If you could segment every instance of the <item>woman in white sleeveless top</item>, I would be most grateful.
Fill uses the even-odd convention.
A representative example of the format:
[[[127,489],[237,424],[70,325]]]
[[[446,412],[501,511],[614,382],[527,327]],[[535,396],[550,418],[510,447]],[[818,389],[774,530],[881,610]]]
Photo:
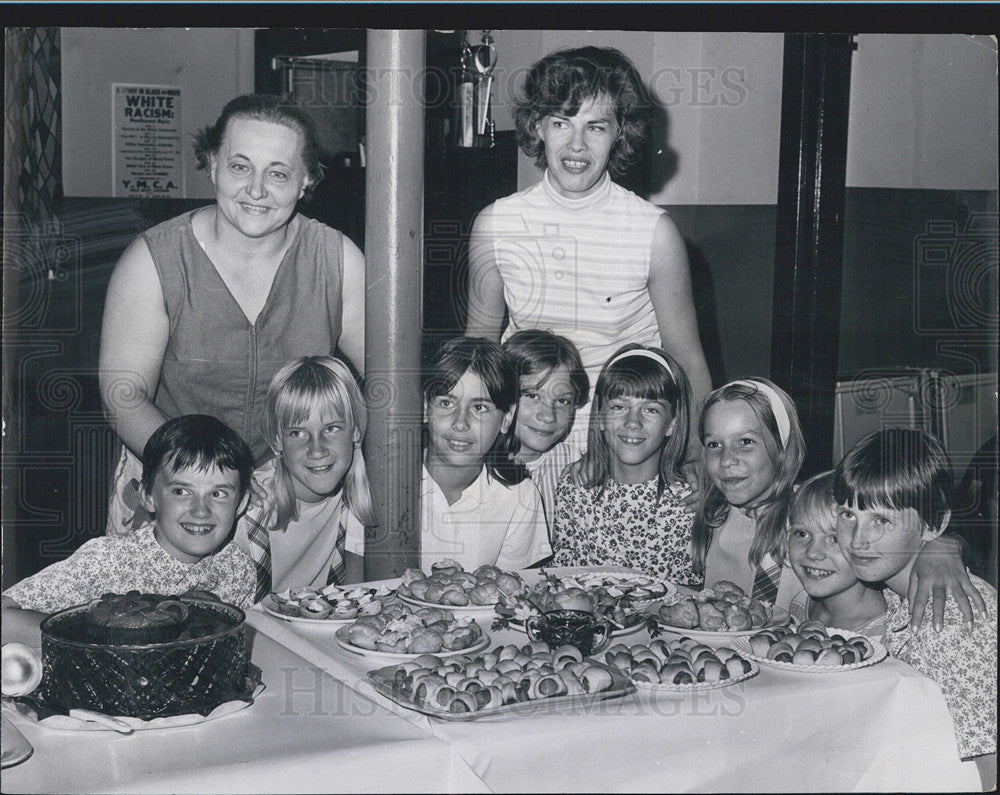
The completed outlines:
[[[493,203],[475,219],[470,246],[469,314],[466,335],[500,339],[505,312],[509,318],[504,338],[526,328],[548,329],[575,342],[593,385],[606,359],[625,343],[662,347],[681,363],[691,383],[693,406],[712,388],[698,332],[684,241],[666,212],[613,182],[609,172],[622,173],[634,159],[647,132],[650,101],[634,65],[614,48],[587,47],[556,52],[538,61],[529,71],[515,111],[518,144],[546,170],[541,183]],[[585,442],[588,411],[579,411],[574,429]],[[698,436],[690,433],[688,460],[698,458]],[[687,466],[688,478],[694,485],[693,466]]]

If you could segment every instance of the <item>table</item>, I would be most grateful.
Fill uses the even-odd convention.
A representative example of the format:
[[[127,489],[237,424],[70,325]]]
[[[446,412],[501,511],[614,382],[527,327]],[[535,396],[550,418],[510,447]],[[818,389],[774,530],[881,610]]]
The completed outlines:
[[[255,635],[253,657],[269,687],[248,710],[199,726],[131,736],[50,731],[13,716],[36,750],[33,758],[3,773],[3,791],[208,791],[231,792],[351,791],[749,791],[968,790],[980,787],[975,765],[958,760],[950,716],[938,686],[897,659],[849,672],[805,674],[763,667],[756,677],[724,689],[685,695],[645,692],[585,707],[559,707],[521,716],[454,724],[412,712],[375,693],[366,672],[387,663],[346,652],[334,640],[334,627],[288,622],[255,609],[247,614]],[[511,629],[491,633],[492,644],[526,642],[524,634]],[[625,639],[629,643],[649,641],[644,630]]]

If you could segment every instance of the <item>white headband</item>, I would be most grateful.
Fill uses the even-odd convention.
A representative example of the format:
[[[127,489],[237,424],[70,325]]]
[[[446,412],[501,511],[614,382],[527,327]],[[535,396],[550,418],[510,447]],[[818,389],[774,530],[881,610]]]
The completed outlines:
[[[638,348],[631,350],[625,351],[615,356],[607,363],[606,368],[626,358],[635,357],[643,357],[651,359],[657,362],[665,369],[672,380],[679,385],[680,381],[675,372],[674,368],[664,356],[653,351],[643,348]]]
[[[772,410],[779,433],[782,449],[787,443],[790,431],[790,422],[787,410],[775,389],[764,383],[750,380],[738,380],[726,385],[727,387],[738,385],[755,389],[766,397]]]

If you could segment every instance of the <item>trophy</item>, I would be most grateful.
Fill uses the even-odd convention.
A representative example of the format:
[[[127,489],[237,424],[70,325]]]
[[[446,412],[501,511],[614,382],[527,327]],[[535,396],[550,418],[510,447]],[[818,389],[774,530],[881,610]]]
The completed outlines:
[[[478,142],[492,129],[490,117],[490,100],[492,81],[492,74],[497,62],[497,53],[489,30],[484,30],[480,45],[470,46],[467,41],[463,46],[461,57],[461,80],[458,93],[459,118],[458,123],[458,146],[471,147],[484,144]]]

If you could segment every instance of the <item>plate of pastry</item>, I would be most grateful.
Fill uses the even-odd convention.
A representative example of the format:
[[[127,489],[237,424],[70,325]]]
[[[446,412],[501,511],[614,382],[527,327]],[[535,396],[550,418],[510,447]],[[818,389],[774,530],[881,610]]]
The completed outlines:
[[[565,588],[577,587],[591,594],[603,594],[609,597],[621,600],[626,609],[640,610],[653,602],[671,597],[678,592],[675,584],[640,573],[611,570],[589,569],[580,572],[568,571],[554,574]]]
[[[790,622],[790,617],[786,611],[750,597],[738,585],[725,581],[719,581],[712,588],[693,595],[675,595],[663,601],[655,615],[659,630],[672,636],[687,637],[714,645],[742,637],[749,637],[764,628],[784,626]]]
[[[349,625],[339,627],[334,635],[338,645],[350,652],[390,660],[405,660],[427,653],[448,656],[480,650],[488,646],[489,638],[472,618],[455,615],[439,608],[416,608],[403,604],[389,604],[379,614],[361,617]]]
[[[760,667],[731,647],[710,647],[689,638],[671,640],[655,639],[651,643],[628,646],[618,644],[608,649],[604,656],[608,665],[619,671],[641,689],[674,692],[700,691],[726,687],[756,676]]]
[[[408,569],[404,571],[397,594],[402,601],[413,606],[440,608],[459,614],[485,617],[493,614],[502,594],[515,595],[524,589],[523,579],[515,572],[502,570],[492,565],[483,565],[471,572],[465,570],[461,564],[451,559],[446,559],[432,564],[430,575],[419,569]]]
[[[260,606],[268,614],[287,621],[321,626],[340,625],[351,622],[364,615],[374,615],[381,612],[386,600],[392,597],[394,591],[386,587],[370,588],[359,586],[345,586],[330,585],[323,588],[299,587],[273,593],[263,599]]]
[[[732,645],[745,656],[766,666],[784,670],[808,673],[831,673],[848,671],[873,665],[888,657],[887,649],[882,643],[852,631],[826,627],[818,621],[806,621],[793,628],[779,627],[759,631],[748,638],[740,638]]]
[[[576,647],[566,646],[554,650],[542,642],[534,641],[520,648],[510,644],[479,655],[468,654],[443,660],[439,655],[424,655],[409,663],[384,667],[367,674],[378,692],[405,708],[447,721],[468,721],[497,716],[525,714],[555,707],[590,704],[627,695],[635,691],[635,686],[621,673],[600,661],[583,657]]]
[[[347,651],[363,656],[388,660],[412,660],[424,652],[406,651],[403,645],[403,651],[389,651],[378,648],[370,649],[352,643],[348,634],[350,627],[340,627],[335,634],[335,638],[338,644]],[[484,633],[468,646],[457,649],[446,649],[436,652],[437,656],[444,658],[457,656],[481,650],[487,647],[491,641],[488,634]]]

